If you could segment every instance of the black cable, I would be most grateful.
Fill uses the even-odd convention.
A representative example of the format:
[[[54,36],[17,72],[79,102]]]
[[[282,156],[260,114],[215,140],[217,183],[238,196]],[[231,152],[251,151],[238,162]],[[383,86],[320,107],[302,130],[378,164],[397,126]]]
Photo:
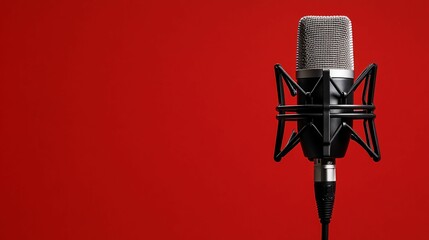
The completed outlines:
[[[322,223],[322,240],[328,240],[329,224],[327,223]]]

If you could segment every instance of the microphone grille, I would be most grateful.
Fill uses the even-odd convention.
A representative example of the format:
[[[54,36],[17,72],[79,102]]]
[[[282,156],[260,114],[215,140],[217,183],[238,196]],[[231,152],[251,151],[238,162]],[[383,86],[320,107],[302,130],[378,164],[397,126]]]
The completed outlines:
[[[354,70],[354,65],[353,49],[352,26],[349,18],[345,16],[305,16],[300,19],[298,29],[296,69],[345,69]]]

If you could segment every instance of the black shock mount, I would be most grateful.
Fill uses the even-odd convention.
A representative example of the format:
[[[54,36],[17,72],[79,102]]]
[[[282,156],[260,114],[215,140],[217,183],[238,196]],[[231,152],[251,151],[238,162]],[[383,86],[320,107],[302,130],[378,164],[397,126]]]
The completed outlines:
[[[279,104],[276,108],[278,113],[276,117],[278,121],[277,132],[274,151],[274,160],[278,162],[299,143],[304,132],[310,129],[314,129],[323,141],[323,156],[330,157],[330,145],[340,131],[349,131],[352,139],[365,149],[372,159],[376,162],[380,160],[380,153],[375,124],[375,111],[374,99],[377,65],[372,63],[358,76],[351,87],[348,91],[341,91],[335,82],[329,76],[325,70],[312,91],[305,91],[298,83],[294,81],[279,63],[274,66],[278,99]],[[285,97],[283,81],[293,97],[300,93],[304,95],[312,102],[314,89],[320,84],[327,86],[331,83],[339,94],[343,104],[331,105],[325,101],[321,104],[287,105]],[[350,125],[344,122],[339,126],[331,137],[330,122],[333,118],[349,119],[354,120],[363,120],[363,124],[365,136],[365,140],[362,139]],[[299,120],[309,120],[308,123],[297,132],[293,130],[286,145],[282,148],[285,125],[286,121],[297,121]],[[363,82],[362,105],[351,104],[347,104],[347,97],[355,92],[355,91]],[[311,119],[323,118],[323,129],[317,127]],[[323,92],[324,96],[329,96],[330,91],[329,87],[324,87]],[[333,109],[340,110],[349,110],[345,113],[332,113]]]

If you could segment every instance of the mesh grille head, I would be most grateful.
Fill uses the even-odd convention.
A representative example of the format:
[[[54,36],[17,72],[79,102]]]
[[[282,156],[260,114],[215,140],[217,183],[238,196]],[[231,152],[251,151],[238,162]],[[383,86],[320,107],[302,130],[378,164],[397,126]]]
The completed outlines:
[[[353,48],[352,29],[351,22],[349,18],[345,16],[306,16],[300,19],[298,29],[297,51],[296,68],[299,69],[345,69],[354,70],[354,65]]]

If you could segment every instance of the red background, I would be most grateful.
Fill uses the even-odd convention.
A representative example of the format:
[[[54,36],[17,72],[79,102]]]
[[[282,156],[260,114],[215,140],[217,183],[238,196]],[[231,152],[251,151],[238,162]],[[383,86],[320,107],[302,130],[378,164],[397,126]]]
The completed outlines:
[[[428,239],[429,190],[427,176],[429,164],[427,158],[427,89],[429,85],[426,74],[428,50],[427,32],[429,8],[426,2],[398,1],[377,2],[321,1],[56,1],[3,1],[0,6],[0,239],[308,239],[319,239],[320,232],[312,186],[312,164],[303,157],[299,146],[279,164],[272,159],[276,126],[275,113],[276,99],[273,65],[278,62],[294,77],[297,22],[303,15],[348,15],[352,21],[354,34],[355,68],[358,73],[373,61],[379,64],[376,98],[378,131],[382,154],[382,162],[374,163],[356,143],[351,143],[347,156],[337,163],[337,198],[330,232],[333,239]]]

